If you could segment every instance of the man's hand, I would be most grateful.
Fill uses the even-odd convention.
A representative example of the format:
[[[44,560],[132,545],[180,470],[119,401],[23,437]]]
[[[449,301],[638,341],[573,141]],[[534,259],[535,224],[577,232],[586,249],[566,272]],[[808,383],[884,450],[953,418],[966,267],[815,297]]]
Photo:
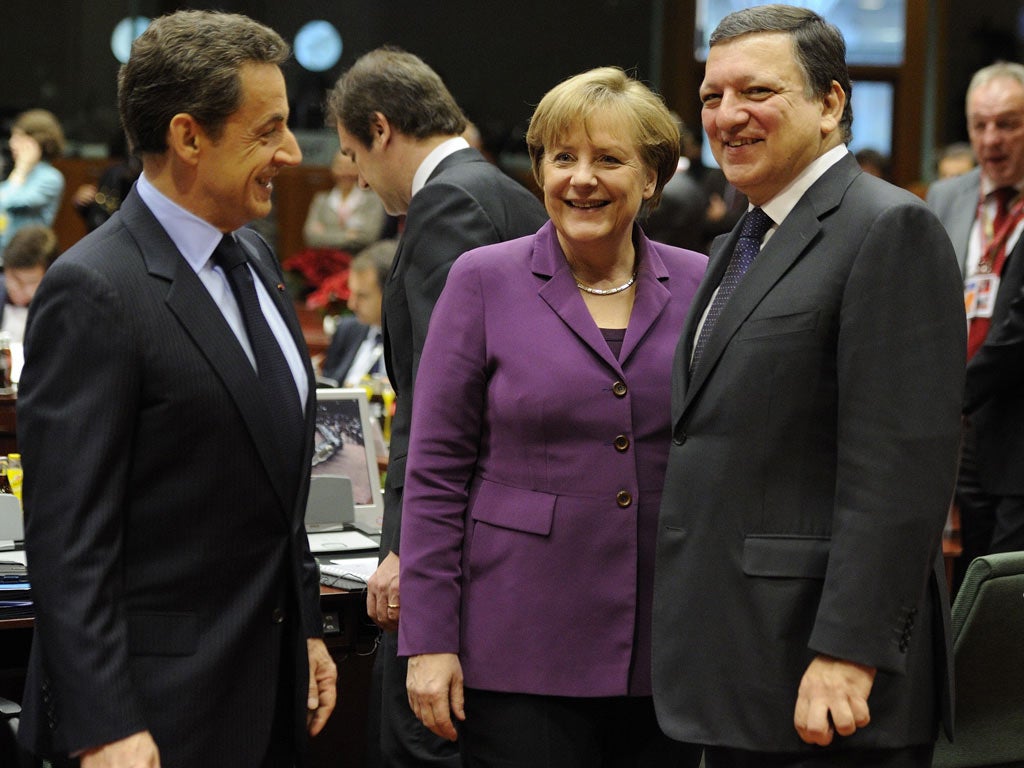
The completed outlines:
[[[316,736],[323,728],[335,707],[337,695],[337,668],[327,649],[323,640],[319,638],[307,638],[307,648],[309,667],[309,676],[307,706],[307,725],[310,736]]]
[[[440,737],[453,741],[457,740],[457,733],[451,718],[452,713],[461,721],[465,721],[463,677],[461,665],[456,654],[441,653],[413,656],[409,658],[407,677],[407,687],[409,702],[414,714],[427,728]]]
[[[868,702],[876,672],[874,668],[826,656],[820,654],[810,663],[801,681],[794,716],[794,725],[803,742],[825,746],[832,742],[834,733],[844,736],[850,736],[859,728],[867,726],[871,720]]]
[[[142,731],[117,741],[84,752],[81,757],[81,768],[160,768],[160,760],[157,747],[149,731]]]
[[[399,622],[399,555],[390,551],[367,582],[367,614],[382,630],[396,630]]]

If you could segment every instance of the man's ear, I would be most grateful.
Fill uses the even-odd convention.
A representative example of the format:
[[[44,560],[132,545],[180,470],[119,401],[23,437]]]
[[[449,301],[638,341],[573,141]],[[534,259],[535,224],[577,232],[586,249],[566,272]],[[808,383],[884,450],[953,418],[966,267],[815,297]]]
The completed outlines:
[[[189,113],[178,113],[171,118],[167,133],[167,141],[169,149],[182,161],[191,164],[196,163],[203,142],[207,140],[207,136],[195,119]]]
[[[846,105],[847,95],[838,82],[833,80],[829,92],[823,97],[822,108],[821,129],[823,135],[828,135],[838,129]]]
[[[375,111],[371,119],[371,134],[372,144],[377,144],[382,149],[386,148],[392,139],[393,135],[393,130],[389,120],[382,112]]]

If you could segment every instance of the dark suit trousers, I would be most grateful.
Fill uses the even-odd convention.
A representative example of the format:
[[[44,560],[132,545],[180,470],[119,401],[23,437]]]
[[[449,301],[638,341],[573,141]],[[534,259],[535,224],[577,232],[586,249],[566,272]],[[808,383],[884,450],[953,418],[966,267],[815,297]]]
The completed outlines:
[[[418,768],[432,766],[439,768],[459,768],[460,762],[457,745],[435,735],[419,722],[410,708],[406,687],[407,659],[397,656],[397,632],[383,632],[378,646],[373,679],[374,686],[380,689],[371,691],[371,704],[380,703],[379,768]],[[371,712],[371,739],[374,735],[373,712]],[[370,754],[377,752],[371,744]]]
[[[835,750],[823,748],[819,751],[798,753],[763,753],[719,747],[708,747],[705,751],[705,768],[930,768],[932,762],[933,746],[928,745],[891,749],[857,749]]]
[[[671,740],[660,731],[651,697],[600,697],[594,698],[543,696],[485,691],[466,688],[466,721],[457,724],[465,768],[698,768],[701,754],[700,747]]]
[[[952,596],[956,593],[972,560],[977,557],[992,553],[1024,550],[1024,497],[995,495],[985,490],[980,481],[976,459],[976,435],[969,423],[965,430],[956,493],[956,498],[960,511],[961,536],[963,551],[955,563]]]

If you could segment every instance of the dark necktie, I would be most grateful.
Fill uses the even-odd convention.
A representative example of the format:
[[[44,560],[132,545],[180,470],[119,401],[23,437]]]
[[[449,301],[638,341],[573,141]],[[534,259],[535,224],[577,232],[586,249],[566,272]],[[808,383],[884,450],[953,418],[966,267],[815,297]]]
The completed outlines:
[[[383,340],[381,331],[376,331],[373,337],[373,345],[374,361],[369,371],[370,374],[379,374],[383,373],[383,360],[382,362],[383,352],[382,348]]]
[[[761,241],[774,222],[760,207],[755,207],[746,214],[743,220],[740,234],[723,278],[709,308],[695,345],[690,367],[691,371],[695,370],[702,355],[708,339],[724,307],[738,284],[759,253]]]
[[[223,237],[212,255],[214,262],[223,269],[238,303],[256,362],[257,377],[262,388],[267,407],[272,417],[279,444],[285,456],[302,455],[303,421],[298,393],[294,377],[260,306],[252,273],[245,252],[229,233]]]
[[[1009,203],[1012,198],[1016,196],[1017,190],[1012,187],[1003,187],[995,190],[990,194],[996,200],[996,211],[993,223],[993,229],[995,233],[999,233],[1006,224],[1009,213]]]

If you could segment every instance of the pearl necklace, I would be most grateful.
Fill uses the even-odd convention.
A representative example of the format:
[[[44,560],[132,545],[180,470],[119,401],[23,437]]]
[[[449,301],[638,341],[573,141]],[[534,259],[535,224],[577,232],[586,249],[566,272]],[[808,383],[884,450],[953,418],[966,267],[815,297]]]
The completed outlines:
[[[623,284],[619,286],[607,289],[599,289],[588,286],[582,283],[574,273],[572,273],[575,281],[578,288],[592,295],[603,296],[616,294],[624,291],[630,288],[634,284],[637,274],[635,270],[630,278]]]

